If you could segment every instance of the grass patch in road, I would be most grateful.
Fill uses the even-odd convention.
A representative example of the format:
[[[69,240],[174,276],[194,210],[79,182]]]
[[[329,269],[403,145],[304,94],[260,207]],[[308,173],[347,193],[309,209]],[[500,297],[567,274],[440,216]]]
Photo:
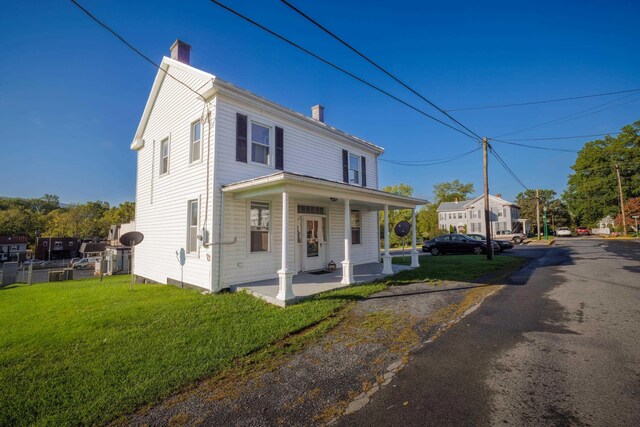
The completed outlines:
[[[423,255],[419,257],[420,267],[412,270],[403,271],[393,276],[390,280],[397,282],[433,281],[438,280],[463,281],[470,282],[488,274],[505,270],[512,270],[520,266],[524,261],[522,257],[502,256],[494,256],[492,261],[488,261],[485,255],[455,255],[433,256]],[[393,257],[393,263],[403,265],[410,265],[411,260],[410,257]]]
[[[105,423],[144,404],[157,401],[189,383],[214,374],[230,366],[233,360],[269,345],[327,318],[347,304],[384,288],[383,284],[356,286],[328,293],[284,309],[273,306],[246,294],[203,295],[196,291],[163,285],[137,285],[130,293],[128,276],[106,278],[102,283],[94,279],[11,287],[0,290],[0,325],[0,425],[81,425]]]
[[[144,405],[154,403],[201,379],[223,374],[232,367],[250,370],[253,365],[299,350],[308,342],[320,336],[339,321],[338,312],[349,304],[397,283],[438,280],[473,280],[491,272],[511,269],[521,261],[513,257],[496,257],[492,263],[480,256],[444,256],[440,257],[421,257],[421,268],[402,272],[384,281],[327,292],[284,309],[269,304],[243,293],[208,295],[167,285],[136,285],[133,292],[129,291],[129,276],[106,277],[102,283],[95,279],[13,286],[0,290],[0,421],[0,425],[30,425],[103,424]],[[372,327],[388,325],[388,318],[382,316],[368,319]]]

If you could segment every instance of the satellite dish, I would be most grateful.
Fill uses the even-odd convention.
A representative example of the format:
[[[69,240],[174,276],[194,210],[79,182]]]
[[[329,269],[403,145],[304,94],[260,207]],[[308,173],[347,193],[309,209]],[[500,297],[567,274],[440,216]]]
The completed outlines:
[[[130,269],[131,273],[130,290],[133,291],[133,284],[135,279],[134,268],[135,250],[135,246],[142,242],[144,238],[143,233],[136,231],[130,231],[120,236],[119,241],[123,246],[132,246],[131,253]]]
[[[141,232],[135,231],[131,231],[124,234],[119,238],[119,242],[123,245],[128,246],[134,246],[142,242],[144,238],[143,234]]]
[[[411,227],[410,223],[406,221],[399,221],[401,222],[397,223],[394,229],[395,234],[399,237],[403,237],[407,235],[410,231]]]

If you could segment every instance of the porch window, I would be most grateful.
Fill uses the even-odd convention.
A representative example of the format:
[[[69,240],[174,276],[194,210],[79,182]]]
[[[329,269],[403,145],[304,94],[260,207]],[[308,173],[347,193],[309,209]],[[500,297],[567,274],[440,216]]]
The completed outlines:
[[[352,244],[361,244],[361,225],[360,210],[351,210],[350,218],[351,232],[351,236]]]
[[[355,155],[353,154],[349,154],[349,184],[360,184],[360,156]]]
[[[197,252],[197,239],[198,217],[198,200],[192,200],[188,202],[188,226],[187,249],[187,253]]]
[[[190,150],[190,163],[196,162],[200,160],[201,156],[201,123],[199,120],[191,124]]]
[[[250,231],[251,237],[250,248],[251,252],[265,252],[269,250],[270,211],[269,203],[259,202],[251,202],[250,209]]]
[[[256,123],[251,123],[251,145],[252,161],[268,165],[270,161],[269,159],[270,137],[270,128]]]

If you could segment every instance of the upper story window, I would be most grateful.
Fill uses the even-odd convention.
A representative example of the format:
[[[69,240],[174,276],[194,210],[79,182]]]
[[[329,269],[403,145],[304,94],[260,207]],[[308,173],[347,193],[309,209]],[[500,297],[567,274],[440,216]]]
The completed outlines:
[[[169,172],[169,160],[170,146],[169,138],[166,138],[161,141],[160,146],[160,164],[159,175],[163,175]]]
[[[253,122],[251,124],[251,160],[257,163],[261,163],[266,165],[270,165],[270,128]]]
[[[360,164],[361,166],[360,156],[352,154],[349,154],[349,184],[361,184],[361,171]]]
[[[201,121],[197,121],[191,124],[190,149],[190,163],[196,162],[200,160],[201,156],[201,146],[202,148],[201,139]]]

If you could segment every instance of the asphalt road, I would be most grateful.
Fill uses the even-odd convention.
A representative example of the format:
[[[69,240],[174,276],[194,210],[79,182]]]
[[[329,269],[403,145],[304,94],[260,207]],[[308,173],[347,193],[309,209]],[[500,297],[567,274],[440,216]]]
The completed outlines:
[[[527,267],[510,278],[510,284],[451,329],[438,340],[414,353],[409,362],[389,386],[379,393],[361,410],[340,419],[338,425],[348,426],[501,425],[551,425],[640,426],[640,262],[640,242],[610,240],[560,239],[553,247],[519,247],[511,253],[533,257]]]

